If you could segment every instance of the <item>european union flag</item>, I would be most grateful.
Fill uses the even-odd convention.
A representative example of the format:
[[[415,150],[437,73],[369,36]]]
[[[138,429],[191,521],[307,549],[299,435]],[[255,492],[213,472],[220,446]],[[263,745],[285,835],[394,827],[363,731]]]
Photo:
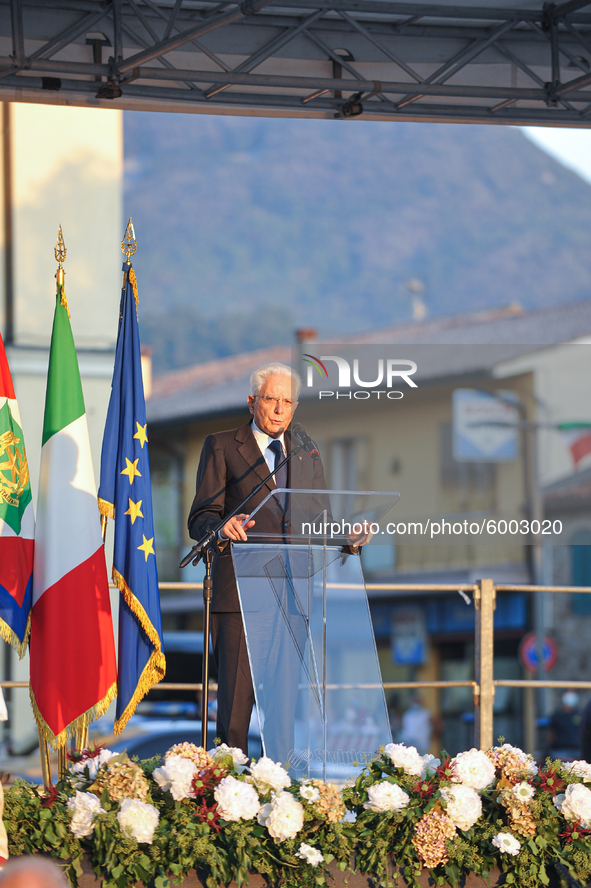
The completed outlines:
[[[153,523],[146,414],[143,387],[137,309],[138,299],[136,278],[130,262],[123,264],[124,277],[112,388],[102,446],[99,503],[100,513],[115,519],[113,580],[121,592],[119,619],[118,660],[118,696],[115,731],[121,733],[141,699],[165,675],[165,659],[162,650],[162,633]]]

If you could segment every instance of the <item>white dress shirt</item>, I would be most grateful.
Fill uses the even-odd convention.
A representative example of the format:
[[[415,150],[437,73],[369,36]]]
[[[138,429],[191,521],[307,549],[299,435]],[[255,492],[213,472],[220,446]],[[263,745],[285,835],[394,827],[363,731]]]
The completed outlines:
[[[280,440],[282,451],[284,458],[286,453],[284,438],[284,432],[276,439],[259,429],[254,420],[252,422],[252,431],[260,450],[264,457],[270,472],[275,468],[275,451],[270,449],[270,444],[275,440]]]

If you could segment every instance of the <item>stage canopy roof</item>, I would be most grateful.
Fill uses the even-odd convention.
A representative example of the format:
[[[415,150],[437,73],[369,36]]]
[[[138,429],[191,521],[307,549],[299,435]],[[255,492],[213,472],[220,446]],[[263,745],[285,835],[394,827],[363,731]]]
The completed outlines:
[[[245,0],[239,3],[210,0],[0,0],[0,100],[190,112],[404,120],[575,126],[591,127],[591,2],[587,0],[541,4],[540,0],[504,0],[502,6],[488,0],[457,0],[453,3],[397,2],[390,0]]]

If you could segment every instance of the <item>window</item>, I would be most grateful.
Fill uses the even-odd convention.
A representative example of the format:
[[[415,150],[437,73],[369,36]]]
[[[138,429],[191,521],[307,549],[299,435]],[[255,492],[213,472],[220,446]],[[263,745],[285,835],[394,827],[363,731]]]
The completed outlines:
[[[497,465],[491,462],[459,462],[454,459],[453,452],[451,423],[441,423],[440,428],[440,476],[443,498],[443,510],[457,512],[490,511],[496,509],[496,481]]]
[[[570,550],[571,554],[571,584],[577,586],[591,586],[591,530],[580,529],[573,534]],[[572,598],[572,613],[577,614],[591,614],[591,593],[573,593]]]

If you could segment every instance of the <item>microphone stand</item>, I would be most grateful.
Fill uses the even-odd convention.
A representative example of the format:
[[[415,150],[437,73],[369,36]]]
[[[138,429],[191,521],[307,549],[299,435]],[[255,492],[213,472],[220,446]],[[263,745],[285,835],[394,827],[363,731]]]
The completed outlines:
[[[206,569],[203,584],[204,617],[203,628],[202,690],[202,721],[201,744],[205,750],[207,746],[207,733],[209,690],[209,644],[212,589],[213,585],[212,581],[211,570],[214,553],[213,546],[219,531],[227,522],[231,518],[242,511],[247,502],[261,490],[265,485],[290,459],[304,448],[304,444],[300,443],[258,484],[231,513],[225,516],[211,529],[207,531],[180,563],[179,567],[184,569],[191,561],[195,566],[202,558]]]

